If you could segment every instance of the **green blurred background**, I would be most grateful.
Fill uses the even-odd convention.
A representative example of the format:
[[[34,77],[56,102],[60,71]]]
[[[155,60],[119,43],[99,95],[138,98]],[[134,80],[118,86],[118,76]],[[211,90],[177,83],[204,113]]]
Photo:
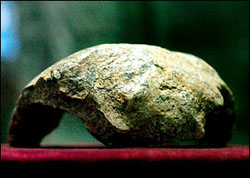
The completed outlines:
[[[23,87],[40,72],[61,59],[81,49],[104,43],[122,43],[145,44],[157,45],[170,50],[179,51],[193,54],[200,57],[216,69],[222,78],[232,90],[235,97],[237,118],[236,129],[231,144],[249,144],[249,39],[249,2],[243,2],[128,2],[16,2],[15,3],[17,15],[17,34],[20,41],[19,48],[19,52],[10,60],[5,60],[1,54],[1,142],[6,143],[7,132],[12,112],[19,95]],[[76,142],[97,142],[92,136],[87,133],[80,120],[69,114],[65,114],[58,128],[50,134],[44,138],[43,143]],[[1,25],[2,19],[7,18],[1,13]]]

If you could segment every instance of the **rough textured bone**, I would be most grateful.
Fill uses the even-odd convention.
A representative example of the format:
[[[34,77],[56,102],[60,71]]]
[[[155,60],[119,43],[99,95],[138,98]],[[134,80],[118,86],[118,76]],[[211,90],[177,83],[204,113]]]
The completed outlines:
[[[57,127],[63,113],[67,112],[75,115],[83,121],[88,131],[96,138],[103,143],[110,146],[162,145],[169,142],[173,139],[186,140],[199,140],[205,143],[217,145],[224,145],[231,139],[234,120],[234,110],[232,93],[228,87],[222,80],[214,69],[201,59],[192,55],[178,52],[173,52],[156,46],[123,44],[105,44],[79,51],[63,59],[50,67],[33,79],[24,89],[16,106],[10,128],[8,142],[13,146],[38,146],[42,138]]]

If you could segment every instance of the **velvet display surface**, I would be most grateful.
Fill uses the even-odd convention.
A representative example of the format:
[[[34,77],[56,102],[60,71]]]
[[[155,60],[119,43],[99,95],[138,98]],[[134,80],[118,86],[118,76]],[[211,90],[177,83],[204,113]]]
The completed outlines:
[[[42,166],[48,165],[53,166],[85,166],[86,169],[89,166],[107,166],[111,165],[116,168],[120,165],[133,167],[138,165],[153,168],[154,166],[158,168],[163,166],[172,167],[176,166],[180,167],[181,166],[185,167],[190,166],[220,166],[224,167],[231,166],[243,166],[249,165],[249,146],[230,145],[226,147],[218,148],[201,148],[179,147],[157,148],[133,147],[135,148],[108,148],[100,144],[91,143],[87,143],[83,144],[74,144],[51,146],[45,146],[38,148],[17,148],[11,147],[7,144],[1,144],[1,165],[8,166],[29,166],[33,167],[37,165]]]

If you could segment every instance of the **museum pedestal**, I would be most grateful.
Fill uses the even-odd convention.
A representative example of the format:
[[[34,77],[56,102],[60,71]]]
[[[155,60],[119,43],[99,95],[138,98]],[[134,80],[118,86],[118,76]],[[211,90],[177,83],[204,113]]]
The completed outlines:
[[[235,145],[231,145],[221,148],[197,148],[181,147],[159,148],[146,148],[142,147],[130,148],[109,148],[97,143],[85,143],[81,144],[74,144],[51,146],[44,146],[40,148],[15,148],[11,147],[7,144],[1,144],[1,166],[7,168],[30,168],[43,167],[41,168],[49,167],[72,168],[70,167],[79,168],[83,170],[88,170],[91,168],[102,168],[109,169],[109,167],[116,169],[134,168],[139,169],[141,168],[146,171],[144,168],[169,170],[178,167],[178,169],[182,168],[216,168],[220,169],[224,168],[230,170],[229,168],[240,168],[245,169],[249,164],[249,146]]]

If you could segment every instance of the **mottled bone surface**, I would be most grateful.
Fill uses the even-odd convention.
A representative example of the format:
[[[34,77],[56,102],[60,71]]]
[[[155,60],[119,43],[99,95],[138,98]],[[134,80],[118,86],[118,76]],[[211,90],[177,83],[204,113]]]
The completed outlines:
[[[214,145],[224,145],[231,139],[234,120],[234,103],[231,91],[213,68],[201,59],[192,55],[178,52],[173,52],[156,46],[123,44],[104,44],[82,50],[61,60],[44,71],[32,80],[23,90],[15,109],[10,127],[8,141],[12,146],[27,147],[38,146],[42,138],[56,128],[64,112],[73,114],[80,118],[89,132],[97,139],[108,146],[133,146],[164,145],[173,139],[184,140],[195,140]]]

